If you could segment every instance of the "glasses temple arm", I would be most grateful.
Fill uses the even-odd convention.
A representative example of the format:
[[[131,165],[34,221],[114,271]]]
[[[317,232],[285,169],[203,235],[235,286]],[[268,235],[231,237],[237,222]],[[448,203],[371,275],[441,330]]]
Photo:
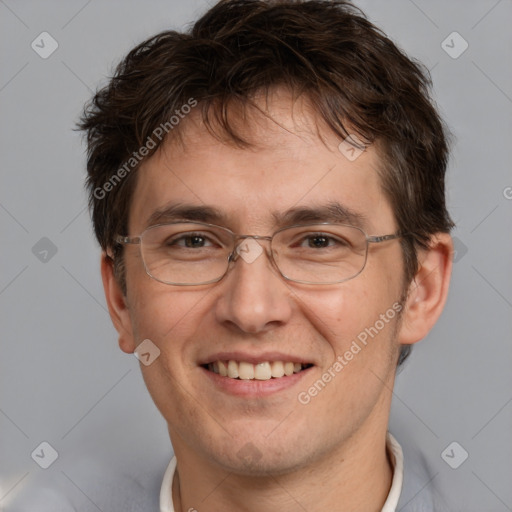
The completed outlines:
[[[140,244],[141,242],[141,237],[135,237],[123,236],[117,235],[115,238],[115,242],[119,244]]]
[[[399,233],[395,233],[395,234],[382,235],[378,236],[369,236],[367,237],[367,241],[371,243],[378,243],[390,240],[401,238],[403,237],[403,234]]]

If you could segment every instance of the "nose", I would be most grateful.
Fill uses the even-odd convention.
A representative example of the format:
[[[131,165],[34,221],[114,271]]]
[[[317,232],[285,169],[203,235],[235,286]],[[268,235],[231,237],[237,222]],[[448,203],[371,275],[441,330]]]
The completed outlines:
[[[246,238],[236,247],[230,270],[221,282],[222,292],[216,304],[216,315],[218,322],[244,332],[254,334],[269,330],[286,323],[290,319],[292,311],[292,295],[287,284],[272,264],[268,253],[263,246],[263,242],[252,238]]]

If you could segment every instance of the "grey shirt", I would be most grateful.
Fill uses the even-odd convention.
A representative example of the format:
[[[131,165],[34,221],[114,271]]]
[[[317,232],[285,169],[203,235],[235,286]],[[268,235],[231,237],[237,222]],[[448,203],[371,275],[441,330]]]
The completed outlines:
[[[171,512],[170,482],[174,473],[173,460],[166,469],[160,465],[153,470],[142,472],[136,467],[118,467],[108,462],[89,459],[85,453],[72,477],[59,471],[48,472],[44,471],[36,472],[23,481],[0,505],[0,511],[6,512]],[[401,447],[392,437],[388,435],[388,446],[395,459],[394,477],[390,495],[382,512],[451,512],[456,510],[450,507],[438,489],[437,471],[429,467],[426,459],[419,448],[413,444],[401,441]],[[167,499],[167,508],[161,508],[164,499]],[[400,467],[403,462],[403,475]]]

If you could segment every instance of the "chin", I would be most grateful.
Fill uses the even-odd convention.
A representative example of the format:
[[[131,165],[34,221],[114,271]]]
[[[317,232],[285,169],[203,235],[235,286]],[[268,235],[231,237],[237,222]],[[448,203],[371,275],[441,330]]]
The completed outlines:
[[[262,477],[275,476],[292,473],[310,463],[314,456],[310,451],[315,451],[311,444],[311,438],[305,432],[302,437],[299,432],[293,433],[289,429],[280,436],[266,432],[252,435],[246,431],[244,435],[225,438],[221,446],[208,446],[209,456],[226,471],[240,475],[255,477]]]
[[[227,471],[241,476],[256,477],[262,477],[277,476],[292,473],[301,468],[305,463],[297,457],[290,458],[290,454],[282,454],[277,458],[275,453],[263,452],[249,442],[242,447],[238,453],[223,457],[216,461]]]

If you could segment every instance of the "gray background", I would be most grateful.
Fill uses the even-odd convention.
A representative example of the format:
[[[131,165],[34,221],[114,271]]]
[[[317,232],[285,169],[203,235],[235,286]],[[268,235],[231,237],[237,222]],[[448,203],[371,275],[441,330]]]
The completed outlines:
[[[135,1],[30,1],[0,0],[0,148],[1,154],[0,223],[1,230],[0,315],[2,332],[0,366],[0,509],[8,511],[17,498],[38,493],[46,485],[81,502],[81,510],[110,510],[97,494],[97,482],[88,477],[86,469],[98,465],[98,482],[106,475],[136,474],[141,481],[158,481],[171,453],[166,427],[144,387],[136,358],[121,352],[107,313],[99,273],[99,250],[92,236],[83,187],[85,160],[81,136],[70,131],[85,101],[131,47],[159,30],[184,27],[212,2],[167,0]],[[510,0],[447,1],[367,0],[357,2],[369,16],[409,53],[431,68],[437,104],[456,137],[448,175],[448,204],[454,219],[457,253],[450,295],[444,314],[428,338],[415,347],[413,355],[398,377],[390,427],[398,439],[413,435],[431,464],[433,478],[448,489],[459,510],[484,512],[512,510],[512,342],[512,269],[512,175],[511,171],[512,95],[511,40],[512,4]],[[43,440],[51,444],[60,456],[50,468],[43,471],[30,456]],[[48,31],[60,46],[48,59],[42,59],[30,46],[42,31]],[[454,440],[470,455],[456,470],[448,465],[440,454]],[[462,40],[452,38],[441,44],[455,30],[470,44],[457,59],[446,53],[461,50]],[[461,460],[462,449],[454,448],[451,464]],[[38,243],[43,236],[51,240],[58,252],[53,255],[47,240]]]

